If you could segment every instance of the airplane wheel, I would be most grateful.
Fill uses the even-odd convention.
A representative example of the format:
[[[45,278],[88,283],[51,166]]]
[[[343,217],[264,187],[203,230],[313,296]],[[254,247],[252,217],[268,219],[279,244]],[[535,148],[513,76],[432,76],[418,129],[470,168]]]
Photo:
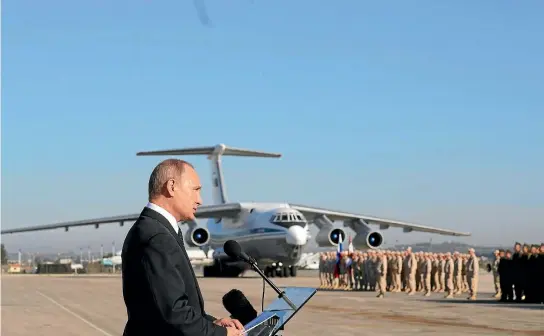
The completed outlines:
[[[297,275],[297,267],[295,266],[291,266],[290,271],[289,269],[290,273],[291,278],[292,277],[296,277]]]
[[[283,271],[282,274],[283,272],[282,276],[285,277],[289,277],[289,268],[286,266],[284,266],[282,270]]]
[[[206,277],[211,277],[213,274],[213,266],[204,266],[203,269],[203,276]]]
[[[203,267],[203,276],[206,277],[216,277],[218,276],[220,272],[219,273],[220,268],[218,263],[216,262],[215,261],[212,265]]]

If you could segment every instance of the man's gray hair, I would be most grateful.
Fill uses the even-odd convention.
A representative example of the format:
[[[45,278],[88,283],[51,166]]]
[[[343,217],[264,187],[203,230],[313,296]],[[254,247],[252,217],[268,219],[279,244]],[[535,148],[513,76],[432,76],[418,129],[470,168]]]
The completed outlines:
[[[148,195],[149,201],[162,193],[162,189],[167,181],[171,179],[175,179],[179,181],[184,172],[186,167],[188,166],[194,169],[194,167],[189,163],[183,160],[177,159],[168,159],[159,163],[154,169],[151,174],[149,179],[148,190]]]

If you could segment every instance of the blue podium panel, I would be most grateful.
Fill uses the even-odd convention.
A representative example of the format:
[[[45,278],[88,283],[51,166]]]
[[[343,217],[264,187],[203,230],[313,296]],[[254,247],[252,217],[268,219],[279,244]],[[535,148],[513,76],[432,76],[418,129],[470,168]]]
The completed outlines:
[[[315,288],[297,287],[287,287],[282,289],[281,289],[285,294],[298,309],[294,309],[281,298],[276,299],[258,316],[253,320],[244,326],[246,330],[245,336],[271,336],[276,335],[277,332],[284,329],[285,324],[300,310],[317,291]]]
[[[298,287],[287,287],[285,288],[280,288],[285,294],[297,307],[297,311],[318,291],[314,288]],[[274,311],[283,310],[281,311],[290,310],[294,310],[281,298],[277,298],[269,305],[265,309],[265,311]]]
[[[288,287],[284,288],[280,288],[293,303],[298,308],[294,311],[282,298],[278,298],[265,308],[265,312],[274,312],[279,320],[277,323],[271,335],[273,335],[280,330],[282,330],[285,325],[313,296],[318,291],[314,288],[298,287]]]
[[[274,331],[279,320],[278,316],[273,312],[269,312],[265,311],[256,318],[244,326],[246,332],[245,335],[250,336],[270,336]]]

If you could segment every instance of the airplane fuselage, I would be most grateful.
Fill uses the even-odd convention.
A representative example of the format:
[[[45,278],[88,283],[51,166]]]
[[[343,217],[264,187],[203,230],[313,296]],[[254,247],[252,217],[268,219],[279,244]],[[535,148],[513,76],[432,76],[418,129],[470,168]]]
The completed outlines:
[[[231,259],[223,252],[223,246],[226,241],[232,239],[237,241],[245,252],[256,260],[260,268],[275,267],[279,265],[294,266],[300,259],[302,250],[309,240],[309,228],[307,220],[299,211],[292,209],[286,204],[277,203],[273,204],[259,203],[243,203],[243,210],[237,218],[220,218],[208,220],[207,227],[210,234],[209,246],[214,250],[214,259],[226,264],[240,264],[240,262]]]

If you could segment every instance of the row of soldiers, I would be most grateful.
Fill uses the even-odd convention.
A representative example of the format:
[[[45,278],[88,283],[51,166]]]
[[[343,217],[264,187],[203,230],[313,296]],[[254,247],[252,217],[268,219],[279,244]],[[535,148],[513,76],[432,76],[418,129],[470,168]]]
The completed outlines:
[[[478,283],[479,261],[473,248],[466,255],[458,252],[448,253],[413,252],[410,246],[406,251],[370,250],[365,252],[357,251],[349,253],[345,251],[341,252],[340,262],[337,264],[337,252],[325,252],[321,254],[319,268],[321,288],[332,289],[378,291],[377,297],[382,298],[386,292],[404,292],[412,296],[417,292],[423,292],[425,296],[429,296],[431,292],[445,292],[445,297],[450,298],[465,292],[469,293],[468,300],[475,300],[478,289]]]
[[[509,302],[544,303],[544,242],[540,245],[532,245],[516,243],[514,247],[514,251],[508,250],[496,250],[494,263],[488,265],[488,270],[493,272],[495,287],[495,297],[504,302]]]

